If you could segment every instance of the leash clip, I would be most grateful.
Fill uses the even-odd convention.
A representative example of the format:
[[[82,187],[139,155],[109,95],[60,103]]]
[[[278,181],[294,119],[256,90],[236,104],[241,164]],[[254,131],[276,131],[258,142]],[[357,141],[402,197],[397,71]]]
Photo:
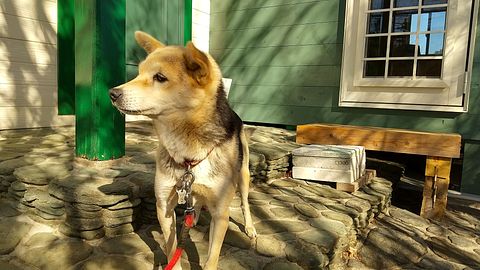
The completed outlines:
[[[178,204],[187,204],[187,208],[192,206],[192,197],[191,192],[192,192],[191,188],[193,183],[195,179],[195,177],[192,170],[190,165],[188,165],[183,175],[181,177],[179,182],[178,180],[176,187],[176,191],[178,195]]]

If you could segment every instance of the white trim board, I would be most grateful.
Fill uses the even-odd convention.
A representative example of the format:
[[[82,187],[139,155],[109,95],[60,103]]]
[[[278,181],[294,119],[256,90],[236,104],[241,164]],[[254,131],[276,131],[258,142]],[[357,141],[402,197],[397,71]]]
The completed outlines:
[[[210,21],[210,0],[192,0],[192,40],[196,47],[203,51],[208,52],[209,50]]]
[[[367,19],[368,0],[347,0],[346,4],[342,67],[339,104],[340,107],[359,107],[389,109],[424,110],[429,111],[464,112],[468,110],[469,83],[471,74],[471,66],[473,51],[474,36],[476,32],[476,21],[478,14],[478,6],[479,0],[450,0],[448,6],[442,71],[440,78],[415,77],[415,65],[412,77],[398,78],[393,77],[363,78],[363,64],[364,56]],[[468,38],[471,38],[470,52],[470,59],[467,59]],[[380,34],[390,36],[394,34],[389,27],[388,32]],[[389,47],[387,46],[386,56],[396,59],[389,54]],[[469,68],[468,72],[464,71],[467,63]],[[474,2],[473,19],[471,7]],[[470,25],[472,22],[472,33],[469,33]],[[419,58],[415,54],[415,59]]]

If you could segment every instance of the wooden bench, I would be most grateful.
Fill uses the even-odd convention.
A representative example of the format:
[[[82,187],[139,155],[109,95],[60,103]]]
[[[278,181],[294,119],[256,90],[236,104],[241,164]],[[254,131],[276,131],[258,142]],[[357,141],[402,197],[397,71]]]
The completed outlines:
[[[452,158],[460,158],[461,140],[460,134],[442,133],[421,132],[406,130],[385,128],[326,124],[309,124],[297,126],[297,135],[296,139],[297,143],[308,144],[358,145],[364,146],[367,150],[371,150],[400,153],[422,155],[427,156],[425,174],[425,179],[421,212],[421,216],[429,218],[439,218],[443,216],[446,208],[448,188],[450,180],[450,174]]]

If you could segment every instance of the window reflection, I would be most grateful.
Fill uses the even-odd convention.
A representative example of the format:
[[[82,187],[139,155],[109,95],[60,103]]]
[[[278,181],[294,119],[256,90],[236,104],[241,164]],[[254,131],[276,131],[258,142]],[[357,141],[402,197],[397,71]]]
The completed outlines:
[[[444,38],[444,33],[438,33],[434,34],[420,34],[419,37],[419,56],[442,56],[443,54]]]
[[[399,11],[394,11],[393,14],[393,32],[416,32],[417,30],[418,18],[418,10],[403,10]]]
[[[412,76],[413,72],[413,65],[414,61],[412,60],[391,60],[390,62],[389,60],[389,65],[388,76],[396,77],[399,76],[405,77],[406,76]]]
[[[383,77],[385,72],[385,61],[379,60],[381,61],[367,61],[365,62],[364,75],[366,77]]]
[[[445,4],[449,1],[445,0],[423,0],[423,5],[432,5],[441,4]]]
[[[442,64],[442,60],[440,59],[430,59],[428,60],[418,60],[417,63],[417,68],[416,75],[418,76],[433,77],[437,77],[437,78],[441,76]]]
[[[389,8],[390,6],[390,0],[371,0],[370,3],[370,10],[382,9]]]
[[[447,6],[435,7],[431,5],[446,5],[448,0],[369,0],[369,9],[374,11],[367,13],[367,36],[365,40],[365,50],[364,77],[400,77],[413,76],[437,78],[441,78],[445,38],[447,11]]]
[[[422,9],[422,12],[420,18],[420,30],[421,32],[430,31],[441,31],[445,30],[446,20],[446,9],[444,8],[434,8],[430,9]]]
[[[377,13],[373,13],[369,14],[368,24],[368,28],[367,33],[371,34],[380,33],[387,33],[388,31],[389,19],[389,12],[381,12]]]
[[[391,36],[390,56],[395,57],[407,57],[412,56],[412,58],[415,54],[415,44],[416,40],[415,35],[402,35],[398,36]]]
[[[405,7],[414,6],[418,6],[419,3],[418,0],[394,0],[394,7]]]
[[[385,57],[386,55],[387,41],[387,36],[382,36],[378,37],[368,37],[366,41],[366,57],[370,58],[375,57]]]

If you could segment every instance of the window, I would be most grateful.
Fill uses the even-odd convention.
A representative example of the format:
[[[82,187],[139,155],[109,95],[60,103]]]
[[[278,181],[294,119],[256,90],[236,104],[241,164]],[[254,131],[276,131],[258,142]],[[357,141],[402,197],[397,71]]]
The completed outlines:
[[[473,40],[476,12],[472,12],[473,3],[479,0],[347,0],[346,10],[344,43],[340,100],[340,106],[445,111],[466,111],[465,93],[468,88],[468,73],[470,65],[468,48],[473,46]]]

